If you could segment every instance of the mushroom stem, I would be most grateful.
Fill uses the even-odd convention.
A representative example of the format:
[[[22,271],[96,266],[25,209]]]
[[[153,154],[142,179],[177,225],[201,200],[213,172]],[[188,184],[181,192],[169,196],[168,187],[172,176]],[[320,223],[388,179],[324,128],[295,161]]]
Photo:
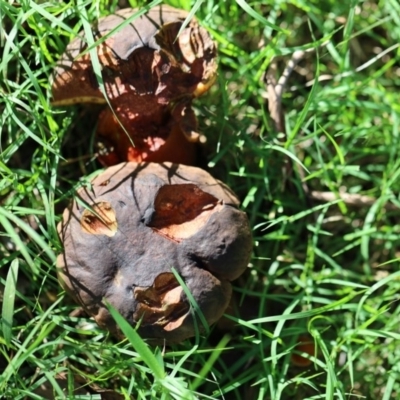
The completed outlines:
[[[196,143],[187,142],[186,137],[181,128],[177,123],[171,123],[165,125],[163,130],[168,130],[168,134],[161,137],[137,135],[130,130],[128,135],[110,109],[104,109],[100,115],[96,136],[96,143],[99,150],[98,161],[105,166],[111,166],[120,162],[129,161],[140,162],[144,161],[149,162],[162,162],[166,161],[188,165],[192,165],[196,163],[197,147]]]

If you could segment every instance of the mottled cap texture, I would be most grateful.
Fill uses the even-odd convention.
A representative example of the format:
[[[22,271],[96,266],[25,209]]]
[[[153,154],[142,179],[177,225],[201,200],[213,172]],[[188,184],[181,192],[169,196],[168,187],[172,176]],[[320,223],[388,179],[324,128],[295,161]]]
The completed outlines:
[[[90,184],[78,190],[70,207],[65,210],[57,230],[65,250],[58,256],[57,266],[60,283],[99,325],[120,337],[120,332],[104,303],[105,299],[114,306],[141,335],[152,343],[177,343],[195,334],[195,313],[191,296],[210,326],[219,319],[229,303],[232,291],[230,282],[242,274],[247,267],[252,249],[252,240],[248,220],[245,213],[238,209],[238,199],[229,188],[202,169],[170,163],[124,163],[108,168],[97,176]]]

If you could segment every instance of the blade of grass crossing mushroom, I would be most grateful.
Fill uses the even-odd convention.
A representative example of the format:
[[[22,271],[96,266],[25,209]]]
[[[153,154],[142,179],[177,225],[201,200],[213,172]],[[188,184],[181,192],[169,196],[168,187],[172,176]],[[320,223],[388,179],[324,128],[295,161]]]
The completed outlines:
[[[94,74],[99,85],[99,89],[107,101],[108,103],[108,100],[105,89],[104,82],[102,76],[102,68],[98,56],[96,49],[95,42],[92,30],[92,27],[89,21],[87,12],[85,8],[86,3],[80,0],[78,0],[77,5],[78,5],[84,32],[86,39],[93,69]]]
[[[130,24],[136,19],[145,14],[152,8],[162,3],[162,0],[155,0],[150,3],[144,6],[136,12],[112,29],[91,44],[77,56],[77,58],[81,57],[89,52],[94,49],[109,38],[111,36]]]
[[[80,198],[79,196],[74,193],[74,197],[78,204],[81,205],[84,209],[89,211],[98,218],[98,220],[102,222],[105,225],[103,226],[108,226],[107,221],[104,216],[105,215],[101,215],[93,206],[94,204],[91,205],[86,202],[85,200]]]
[[[199,306],[186,285],[183,280],[178,273],[175,268],[172,267],[171,270],[178,282],[181,286],[183,290],[189,301],[191,307],[199,318],[201,322],[204,327],[207,334],[209,334],[210,329],[206,319]],[[195,326],[197,329],[196,319],[195,317],[194,320]]]
[[[197,0],[196,2],[191,9],[188,15],[182,24],[175,40],[179,37],[183,30],[186,28],[190,21],[193,17],[204,1],[205,0]]]
[[[5,341],[7,346],[9,347],[11,343],[14,308],[16,289],[16,285],[18,277],[19,263],[19,259],[14,259],[11,264],[9,270],[7,274],[6,282],[4,290],[3,298],[2,313],[2,329],[3,337]]]
[[[136,331],[115,308],[108,302],[104,301],[108,310],[119,326],[124,334],[128,339],[134,348],[141,357],[143,361],[150,369],[154,375],[157,380],[162,380],[166,374],[164,368],[164,364],[162,358],[158,358],[151,351],[147,345]]]
[[[97,52],[96,45],[93,34],[92,27],[89,21],[87,12],[85,8],[85,4],[80,0],[78,2],[78,6],[80,6],[81,19],[85,36],[87,43],[91,61],[94,75],[99,86],[99,88],[114,116],[118,121],[120,125],[131,142],[131,143],[134,148],[134,144],[129,134],[124,127],[115,113],[113,108],[111,105],[106,92],[102,75],[102,68],[98,56]]]
[[[85,4],[80,0],[78,2],[78,6],[80,6],[81,19],[88,47],[88,51],[90,55],[93,71],[100,90],[113,114],[129,140],[132,146],[135,147],[133,141],[131,137],[123,125],[120,121],[113,108],[109,100],[105,89],[104,82],[102,75],[102,68],[98,56],[96,46],[97,46],[94,38],[91,24],[90,24],[87,12],[85,8]],[[119,25],[116,29],[121,29]]]

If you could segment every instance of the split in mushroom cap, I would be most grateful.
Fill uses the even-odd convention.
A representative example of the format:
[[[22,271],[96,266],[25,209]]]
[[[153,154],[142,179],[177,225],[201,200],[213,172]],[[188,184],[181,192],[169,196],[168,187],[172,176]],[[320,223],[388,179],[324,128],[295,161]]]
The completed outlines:
[[[191,293],[209,324],[216,322],[227,307],[231,296],[231,280],[236,279],[244,270],[248,263],[252,246],[250,230],[246,215],[238,209],[238,200],[229,188],[201,169],[176,164],[124,163],[107,169],[92,181],[90,188],[82,188],[76,193],[80,200],[73,202],[70,208],[66,209],[58,229],[64,248],[57,261],[60,282],[97,322],[101,326],[118,334],[118,329],[101,300],[106,299],[133,325],[140,323],[139,332],[145,337],[158,341],[178,342],[195,334],[194,323],[190,303],[174,274],[172,268],[178,273]]]

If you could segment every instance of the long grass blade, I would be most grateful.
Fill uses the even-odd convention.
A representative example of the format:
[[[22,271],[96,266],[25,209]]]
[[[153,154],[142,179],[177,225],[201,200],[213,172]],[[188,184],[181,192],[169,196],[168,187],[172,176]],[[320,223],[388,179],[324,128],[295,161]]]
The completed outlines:
[[[13,323],[14,307],[16,292],[16,287],[18,278],[19,264],[19,259],[14,259],[11,264],[7,275],[3,298],[2,311],[2,326],[3,336],[7,346],[10,346],[12,337],[12,329]]]

